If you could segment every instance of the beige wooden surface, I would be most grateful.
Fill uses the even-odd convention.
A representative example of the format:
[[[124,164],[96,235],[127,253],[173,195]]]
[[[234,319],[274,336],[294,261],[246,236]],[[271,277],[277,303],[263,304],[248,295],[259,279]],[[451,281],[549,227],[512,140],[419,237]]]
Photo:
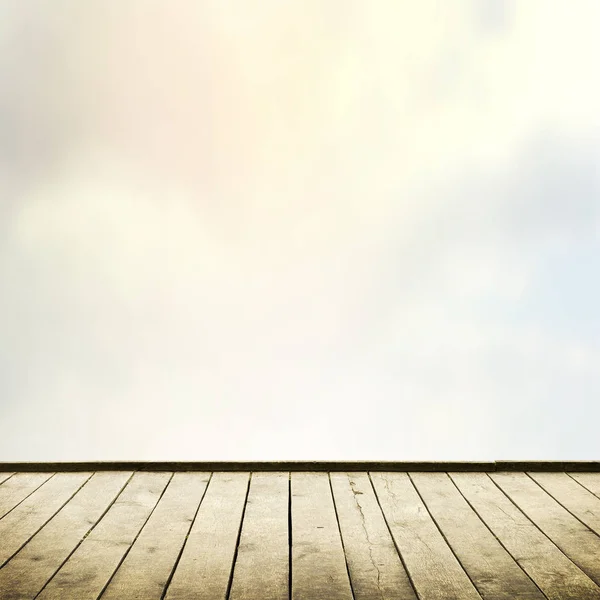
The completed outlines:
[[[544,534],[553,541],[558,548],[596,583],[600,585],[600,537],[588,527],[571,514],[525,473],[511,473],[501,472],[490,475],[494,481],[532,522],[537,525]]]
[[[166,490],[132,547],[102,596],[103,600],[118,600],[122,598],[146,600],[159,600],[162,596],[189,531],[197,510],[207,486],[210,475],[205,473],[175,473]]]
[[[10,477],[3,478],[4,474],[0,475],[0,479],[2,479],[2,485],[0,485],[0,519],[17,506],[21,502],[37,489],[45,482],[52,477],[53,473],[17,473]]]
[[[507,496],[486,473],[455,473],[450,475],[463,495],[489,528],[523,569],[536,583],[549,600],[600,600],[600,588],[551,541]]]
[[[230,596],[232,600],[288,600],[289,582],[289,562],[290,556],[288,526],[289,496],[289,473],[256,473],[252,475],[234,573]]]
[[[166,600],[220,600],[226,598],[229,586],[249,482],[249,473],[216,473],[213,474],[191,530],[173,578],[168,588],[166,596]]]
[[[570,473],[569,476],[579,483],[589,491],[595,495],[596,497],[600,498],[600,473],[596,472],[591,473]]]
[[[26,498],[0,520],[0,566],[2,566],[17,552],[67,503],[92,475],[92,473],[61,473],[55,475],[47,481]]]
[[[543,600],[544,596],[534,583],[509,554],[466,501],[447,474],[443,473],[415,473],[410,476],[440,530],[485,600]]]
[[[329,478],[327,473],[298,472],[291,474],[292,573],[292,583],[291,596],[292,600],[315,600],[319,598],[330,598],[330,600],[352,600],[352,593]]]
[[[417,592],[422,597],[438,600],[462,599],[467,600],[479,600],[480,596],[467,574],[437,528],[408,475],[404,473],[372,473],[372,480],[385,516],[396,544],[404,560]]]
[[[331,473],[330,477],[354,595],[356,600],[365,600],[378,597],[382,600],[416,600],[416,596],[387,526],[375,495],[368,473]]]
[[[192,600],[510,600],[600,600],[600,473],[555,471],[458,472],[318,471],[141,471],[21,472],[5,469],[0,480],[0,588],[0,600]]]
[[[536,481],[541,487],[572,514],[596,533],[600,535],[600,499],[565,473],[529,473],[530,477]]]
[[[64,507],[57,515],[53,517],[29,543],[0,571],[0,598],[7,600],[26,600],[34,597],[59,569],[116,498],[132,474],[120,472],[96,473]]]
[[[156,505],[169,480],[171,475],[167,473],[136,473],[99,523],[83,541],[38,596],[39,600],[96,600],[110,579]]]

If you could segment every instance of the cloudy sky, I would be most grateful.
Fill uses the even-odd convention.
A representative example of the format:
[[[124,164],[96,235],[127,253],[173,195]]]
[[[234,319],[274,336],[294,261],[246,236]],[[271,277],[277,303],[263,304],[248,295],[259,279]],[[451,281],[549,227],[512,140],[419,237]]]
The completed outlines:
[[[392,460],[596,459],[600,458],[600,82],[598,75],[600,4],[597,0],[290,0],[113,0],[3,0],[0,13],[0,460],[160,460],[375,459]]]

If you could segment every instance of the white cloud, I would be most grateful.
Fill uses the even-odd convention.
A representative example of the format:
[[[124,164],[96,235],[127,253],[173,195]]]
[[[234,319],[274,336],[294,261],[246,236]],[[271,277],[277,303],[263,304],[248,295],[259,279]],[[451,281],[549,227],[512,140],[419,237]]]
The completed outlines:
[[[25,15],[43,33],[40,52],[29,54],[21,35],[0,33],[26,75],[0,66],[0,82],[11,83],[0,112],[0,127],[11,123],[15,145],[0,137],[5,196],[0,247],[0,417],[8,424],[0,451],[7,459],[64,458],[456,458],[592,458],[597,449],[590,432],[599,381],[598,316],[580,298],[597,298],[593,274],[598,268],[598,90],[593,78],[596,4],[580,1],[567,11],[567,3],[511,3],[499,30],[480,25],[471,2],[454,4],[381,2],[371,9],[357,3],[329,14],[320,3],[284,8],[278,3],[247,12],[234,3],[160,5],[149,11],[139,2],[129,1],[117,19],[109,4],[66,4],[74,22],[54,21],[42,11]],[[37,73],[61,74],[48,109]],[[28,154],[37,140],[45,140],[44,153]],[[565,290],[550,287],[555,267]],[[19,101],[26,89],[38,90],[23,107]]]

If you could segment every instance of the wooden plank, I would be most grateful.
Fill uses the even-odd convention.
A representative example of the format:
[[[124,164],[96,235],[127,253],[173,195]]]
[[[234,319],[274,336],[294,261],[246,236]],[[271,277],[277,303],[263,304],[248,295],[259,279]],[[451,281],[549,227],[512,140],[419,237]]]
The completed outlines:
[[[67,473],[63,474],[56,474],[30,495],[0,521],[0,568],[6,562],[60,510],[78,490],[92,475],[91,473]]]
[[[285,472],[305,472],[309,471],[330,472],[369,472],[373,471],[394,472],[438,472],[457,471],[474,472],[515,471],[600,472],[600,461],[489,461],[485,462],[419,461],[200,461],[134,461],[95,461],[85,462],[0,462],[0,471],[24,472],[29,471],[50,471],[54,472],[119,470],[128,471],[190,471],[213,472],[231,471],[250,472],[266,471]]]
[[[370,600],[375,597],[384,600],[416,600],[416,595],[401,561],[385,521],[367,473],[332,473],[330,477],[353,591],[356,600]]]
[[[21,502],[47,481],[52,475],[52,473],[16,473],[14,476],[4,482],[0,487],[0,519],[8,513]]]
[[[226,598],[234,561],[249,482],[249,473],[213,473],[212,477],[166,594],[166,600],[217,600]]]
[[[0,598],[7,600],[29,600],[37,594],[60,567],[99,519],[121,491],[131,474],[126,472],[107,472],[95,474],[75,495],[0,571]]]
[[[210,477],[208,473],[180,473],[175,474],[151,516],[102,596],[102,600],[136,599],[153,600],[160,600],[184,543],[207,486]]]
[[[591,529],[600,535],[600,498],[597,497],[565,473],[530,473],[530,476],[548,493],[557,501]]]
[[[570,476],[592,493],[596,496],[600,498],[600,473],[571,473]]]
[[[465,500],[446,473],[415,473],[410,476],[432,516],[462,565],[485,600],[544,600],[544,596],[536,586],[498,541]]]
[[[509,499],[494,483],[488,475],[481,473],[451,473],[450,475],[463,495],[477,513],[522,568],[536,583],[549,600],[600,600],[600,588],[555,546]]]
[[[84,540],[38,596],[39,600],[96,600],[113,574],[157,503],[170,478],[169,473],[136,473],[102,519]]]
[[[306,472],[311,471],[326,472],[337,471],[344,472],[373,471],[377,470],[390,471],[446,471],[450,469],[462,471],[495,471],[495,463],[491,462],[408,462],[386,461],[234,461],[138,462],[114,462],[96,461],[94,462],[0,463],[0,471],[14,471],[19,472],[48,470],[57,472],[80,471],[124,470],[166,471],[170,472],[177,471],[226,472],[235,471],[248,473],[265,471],[278,472]],[[579,470],[595,471],[595,463],[585,463]],[[564,470],[563,463],[557,463],[559,470]]]
[[[403,558],[409,574],[419,596],[428,600],[480,600],[481,597],[440,533],[410,480],[407,473],[372,473],[371,477],[382,509],[399,552]]]
[[[289,473],[257,473],[252,475],[233,578],[230,600],[289,600],[289,541],[288,537]]]
[[[600,537],[583,524],[559,504],[529,477],[524,473],[501,472],[492,474],[492,478],[496,483],[527,516],[532,521],[576,564],[596,583],[600,585]]]
[[[13,472],[0,472],[0,484],[1,484],[8,479],[12,477],[15,473]]]
[[[585,471],[594,472],[600,472],[600,461],[496,461],[494,471],[510,471],[525,472],[529,471],[542,472],[580,472]]]
[[[292,565],[291,600],[319,600],[325,598],[332,600],[352,600],[352,593],[328,473],[299,472],[291,474]]]

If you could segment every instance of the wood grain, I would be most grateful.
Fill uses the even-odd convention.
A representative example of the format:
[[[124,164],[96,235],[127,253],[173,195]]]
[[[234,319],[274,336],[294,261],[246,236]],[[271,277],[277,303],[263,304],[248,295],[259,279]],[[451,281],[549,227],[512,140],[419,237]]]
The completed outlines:
[[[291,474],[292,558],[292,583],[291,596],[292,600],[315,600],[325,598],[332,600],[352,600],[352,593],[328,475],[327,473],[300,472]]]
[[[0,571],[0,597],[4,600],[29,600],[35,596],[58,570],[71,553],[88,533],[115,499],[132,474],[125,472],[96,473],[75,495]]]
[[[39,595],[39,600],[96,600],[117,568],[158,501],[170,478],[168,473],[136,473],[102,519],[84,540]]]
[[[485,600],[510,600],[517,598],[524,600],[544,600],[544,596],[532,581],[502,546],[460,493],[446,473],[415,473],[410,476],[438,526],[456,555]]]
[[[63,473],[55,475],[25,499],[13,510],[0,520],[0,566],[2,566],[49,521],[92,475],[92,473]]]
[[[137,599],[144,600],[160,600],[183,545],[210,478],[209,473],[185,473],[181,472],[174,475],[158,504],[115,575],[102,596],[103,600]]]
[[[71,472],[0,471],[0,498],[6,512],[0,518],[0,600],[163,600],[372,600],[600,600],[600,473],[586,471],[583,464],[560,463],[562,471],[547,471],[553,463],[535,463],[533,471],[499,470],[497,462],[486,472],[468,468],[447,474],[439,469],[441,463],[424,463],[427,469],[402,472],[395,469],[403,463],[391,463],[391,471],[381,470],[385,463],[344,463],[376,466],[375,471],[338,469],[342,463],[263,463],[257,473],[236,470],[242,463],[230,463],[231,471],[201,472],[191,463],[172,463],[178,468],[153,470],[117,470],[111,466],[96,473],[81,470],[81,462]],[[278,464],[293,464],[293,469],[278,471],[268,468]],[[315,464],[316,470],[301,471],[298,466]],[[336,466],[330,474],[322,469],[328,464]]]
[[[529,475],[550,495],[570,512],[592,530],[600,535],[600,498],[599,498],[579,484],[565,473],[530,473]]]
[[[356,600],[369,600],[373,598],[384,600],[416,600],[416,595],[395,546],[376,498],[368,473],[332,473],[330,477],[354,595]]]
[[[14,472],[0,472],[0,485],[8,479],[11,478],[14,474]]]
[[[481,597],[437,528],[412,483],[407,473],[372,473],[371,477],[380,503],[397,547],[407,567],[408,572],[419,596],[431,600],[479,600]]]
[[[3,517],[44,483],[54,474],[51,473],[17,473],[12,477],[3,482],[0,486],[0,518]]]
[[[249,492],[233,578],[230,600],[289,600],[289,552],[288,519],[289,497],[289,473],[269,473],[263,472],[252,474]]]
[[[573,473],[569,475],[576,481],[597,497],[600,498],[600,473]]]
[[[593,532],[572,515],[530,478],[524,473],[507,473],[491,473],[492,478],[496,483],[523,512],[533,522],[578,566],[596,583],[600,585],[600,537]]]
[[[600,589],[593,581],[547,538],[495,484],[487,474],[479,473],[450,473],[452,478],[463,495],[485,523],[523,569],[536,583],[549,600],[600,600]]]
[[[227,596],[249,482],[249,473],[239,473],[214,473],[199,509],[176,570],[166,593],[166,600],[224,600]]]

